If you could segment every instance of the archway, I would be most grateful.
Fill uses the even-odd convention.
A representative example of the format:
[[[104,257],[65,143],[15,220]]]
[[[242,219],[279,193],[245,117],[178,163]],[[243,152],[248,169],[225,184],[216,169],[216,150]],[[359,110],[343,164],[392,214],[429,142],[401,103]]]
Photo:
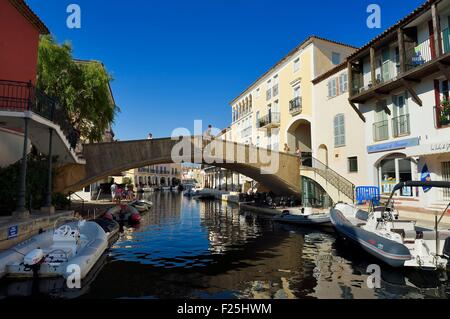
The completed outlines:
[[[383,194],[390,194],[394,186],[399,183],[416,179],[417,165],[417,161],[412,158],[407,157],[404,153],[391,153],[380,158],[375,164],[374,168],[377,174],[378,184]],[[400,197],[417,197],[417,190],[415,193],[414,188],[406,187],[400,190]]]
[[[307,156],[311,156],[312,152],[311,131],[311,125],[310,121],[304,118],[300,118],[293,121],[290,125],[287,130],[287,142],[291,150],[296,151],[299,147],[302,153],[302,156],[306,157]]]
[[[329,164],[328,149],[326,145],[323,144],[319,146],[317,153],[317,159],[323,163],[327,166],[329,166]]]
[[[166,178],[165,177],[161,177],[160,180],[160,186],[166,186]]]

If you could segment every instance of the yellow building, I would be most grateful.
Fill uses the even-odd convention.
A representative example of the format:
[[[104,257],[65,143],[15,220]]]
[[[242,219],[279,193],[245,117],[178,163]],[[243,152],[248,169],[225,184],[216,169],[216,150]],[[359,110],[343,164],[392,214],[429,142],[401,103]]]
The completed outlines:
[[[287,143],[291,152],[295,152],[298,146],[303,153],[312,153],[313,140],[311,131],[317,123],[312,122],[313,114],[314,97],[312,80],[343,62],[345,58],[355,51],[354,47],[317,37],[311,36],[278,62],[231,102],[232,114],[231,136],[233,140],[240,143],[256,145],[265,148],[282,151]]]

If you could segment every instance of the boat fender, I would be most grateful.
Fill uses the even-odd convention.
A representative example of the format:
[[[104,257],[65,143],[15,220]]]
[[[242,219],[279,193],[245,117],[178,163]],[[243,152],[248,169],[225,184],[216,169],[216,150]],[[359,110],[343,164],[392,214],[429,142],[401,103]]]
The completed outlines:
[[[133,223],[139,223],[141,219],[141,218],[140,214],[132,214],[130,217],[130,221]]]

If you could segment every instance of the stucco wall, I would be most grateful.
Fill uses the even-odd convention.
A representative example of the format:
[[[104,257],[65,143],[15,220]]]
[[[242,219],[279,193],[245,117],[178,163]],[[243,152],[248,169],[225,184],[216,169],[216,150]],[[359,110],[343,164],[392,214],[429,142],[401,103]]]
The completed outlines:
[[[348,101],[348,92],[344,93],[333,98],[328,98],[328,80],[334,77],[338,77],[348,70],[343,70],[322,81],[314,86],[315,104],[315,110],[313,120],[314,124],[313,133],[315,137],[313,141],[313,156],[324,162],[324,155],[321,151],[326,147],[328,154],[328,164],[332,169],[352,182],[357,186],[373,185],[368,180],[367,168],[365,164],[366,160],[365,133],[364,123],[350,105]],[[334,119],[336,115],[342,113],[345,117],[345,146],[339,147],[335,147],[334,138]],[[358,173],[350,173],[348,169],[348,158],[358,156]]]
[[[5,80],[11,80],[28,82],[29,81],[35,82],[36,78],[36,68],[38,51],[39,32],[33,25],[6,0],[0,0],[0,79]]]

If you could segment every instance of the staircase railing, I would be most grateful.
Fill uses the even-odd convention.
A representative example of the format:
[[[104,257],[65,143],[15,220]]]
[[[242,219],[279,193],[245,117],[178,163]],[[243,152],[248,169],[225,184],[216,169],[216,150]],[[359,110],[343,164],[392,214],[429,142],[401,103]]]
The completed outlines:
[[[355,185],[344,177],[329,167],[325,164],[313,157],[306,157],[301,159],[301,170],[312,170],[323,178],[329,183],[335,187],[338,191],[342,193],[353,201],[354,203],[355,199]]]

